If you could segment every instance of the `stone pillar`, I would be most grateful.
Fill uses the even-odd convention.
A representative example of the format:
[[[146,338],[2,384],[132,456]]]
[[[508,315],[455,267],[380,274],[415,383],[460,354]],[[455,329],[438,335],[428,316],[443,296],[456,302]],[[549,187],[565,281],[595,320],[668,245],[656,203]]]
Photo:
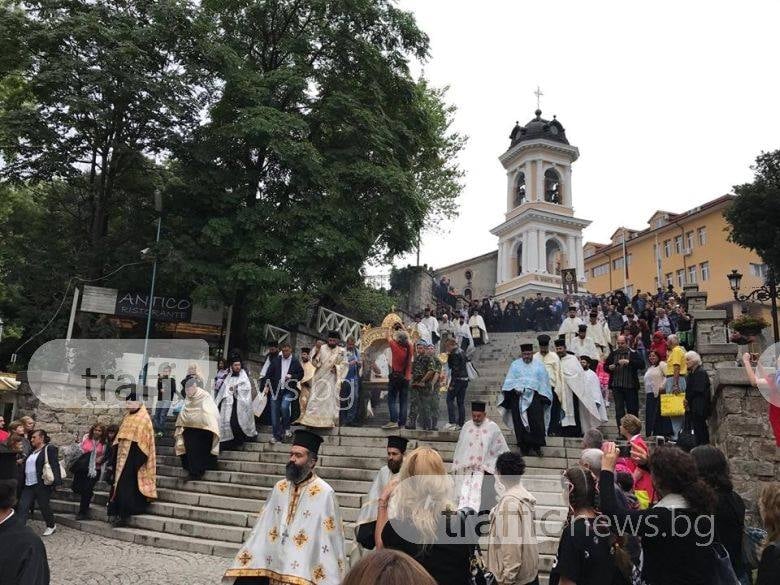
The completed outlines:
[[[524,233],[525,239],[525,244],[524,248],[527,248],[526,253],[528,262],[527,265],[526,272],[539,272],[539,267],[538,262],[539,258],[538,247],[538,237],[536,229],[529,229]]]
[[[546,233],[544,229],[538,229],[538,262],[539,268],[538,272],[543,273],[547,273],[546,256]]]
[[[535,161],[536,165],[536,201],[544,201],[544,173],[541,159],[538,159]]]
[[[514,185],[516,177],[516,173],[507,172],[507,212],[511,211],[514,207]]]
[[[571,181],[572,170],[570,165],[565,165],[562,178],[563,184],[563,205],[567,207],[573,207],[573,203]]]
[[[514,248],[516,240],[517,239],[513,238],[505,243],[506,247],[504,262],[504,280],[507,281],[511,280],[514,276],[514,272],[513,265],[515,256],[514,252]]]
[[[522,274],[529,272],[529,246],[527,237],[521,237],[520,240],[521,246],[522,270]]]
[[[578,257],[576,251],[576,236],[572,235],[567,235],[566,240],[566,265],[562,268],[576,268],[577,262]]]
[[[576,265],[577,275],[578,280],[586,280],[584,261],[584,253],[582,240],[582,236],[577,236],[575,239],[576,261]]]
[[[504,259],[506,252],[506,241],[501,241],[503,242],[499,242],[498,249],[497,261],[496,274],[496,282],[499,284],[505,281],[504,266],[505,266]]]
[[[763,486],[773,481],[780,481],[780,449],[776,445],[768,419],[769,404],[757,388],[751,386],[744,368],[731,366],[717,368],[713,386],[714,413],[710,420],[710,441],[724,452],[729,462],[734,489],[744,498],[748,525],[760,525],[757,504]]]

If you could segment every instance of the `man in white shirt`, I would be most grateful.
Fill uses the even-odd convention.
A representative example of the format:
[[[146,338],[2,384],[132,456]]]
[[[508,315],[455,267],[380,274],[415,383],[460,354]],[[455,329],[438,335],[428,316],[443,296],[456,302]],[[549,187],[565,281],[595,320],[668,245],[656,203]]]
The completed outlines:
[[[587,331],[586,336],[593,341],[600,353],[599,360],[603,361],[609,353],[609,346],[611,339],[610,331],[605,322],[598,320],[598,312],[592,309],[589,315],[589,322],[587,325]]]
[[[414,319],[415,323],[414,328],[416,329],[420,339],[421,339],[427,343],[432,343],[432,334],[430,329],[422,319],[422,313],[416,313]]]
[[[464,316],[460,314],[458,326],[456,326],[455,333],[456,340],[461,350],[467,353],[472,349],[474,345],[469,326]]]
[[[426,308],[424,311],[424,315],[421,322],[425,324],[431,334],[431,342],[438,348],[441,337],[439,330],[439,324],[437,319],[432,313],[431,308]]]

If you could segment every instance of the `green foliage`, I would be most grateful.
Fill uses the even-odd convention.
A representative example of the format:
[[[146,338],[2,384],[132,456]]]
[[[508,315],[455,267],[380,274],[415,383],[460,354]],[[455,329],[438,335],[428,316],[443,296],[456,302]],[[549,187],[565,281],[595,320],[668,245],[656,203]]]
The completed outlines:
[[[780,273],[780,206],[780,150],[763,153],[756,158],[756,164],[752,167],[755,172],[754,182],[734,186],[736,197],[724,214],[729,224],[729,240],[741,246],[755,251],[771,268]]]
[[[383,289],[377,289],[364,284],[351,287],[342,294],[330,299],[326,299],[323,304],[340,313],[345,314],[362,323],[378,325],[393,308],[398,306],[399,298],[395,295]]]
[[[409,62],[427,57],[428,39],[411,17],[388,0],[121,0],[113,2],[39,0],[26,2],[0,0],[0,206],[0,314],[26,337],[42,327],[61,303],[71,278],[93,279],[138,260],[138,252],[154,239],[153,193],[159,189],[165,198],[159,290],[233,304],[235,344],[244,349],[257,343],[262,322],[281,324],[304,320],[319,299],[342,299],[368,319],[383,311],[388,299],[363,289],[360,268],[371,259],[389,260],[410,250],[423,226],[454,214],[462,176],[456,161],[464,140],[450,129],[454,109],[444,103],[444,93],[409,75]],[[130,266],[102,284],[132,289],[147,286],[149,266]],[[64,334],[67,309],[52,323],[50,335]]]
[[[408,265],[402,268],[392,267],[390,274],[390,283],[391,291],[398,295],[408,295],[411,288],[411,283],[413,276],[420,268]],[[425,264],[421,268],[427,272],[433,275],[433,269]]]
[[[744,314],[731,321],[729,325],[730,328],[743,334],[755,331],[759,332],[768,327],[770,324],[767,320],[760,316],[756,317],[748,314]]]

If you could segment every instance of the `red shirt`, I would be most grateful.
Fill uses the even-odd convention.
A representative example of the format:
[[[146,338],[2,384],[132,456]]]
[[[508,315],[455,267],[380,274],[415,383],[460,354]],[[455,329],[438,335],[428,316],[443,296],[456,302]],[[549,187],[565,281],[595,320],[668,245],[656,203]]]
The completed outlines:
[[[389,339],[389,343],[391,350],[392,357],[391,362],[391,369],[395,372],[403,372],[404,376],[407,381],[411,381],[412,363],[412,347],[410,342],[405,346],[397,342],[393,339]]]
[[[0,442],[5,442],[8,438],[10,435],[10,433],[4,430],[0,430]]]

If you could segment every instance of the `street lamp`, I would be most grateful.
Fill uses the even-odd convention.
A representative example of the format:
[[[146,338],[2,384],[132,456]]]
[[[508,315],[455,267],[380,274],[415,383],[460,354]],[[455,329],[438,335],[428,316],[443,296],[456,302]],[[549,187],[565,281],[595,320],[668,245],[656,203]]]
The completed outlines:
[[[766,302],[768,299],[771,303],[771,309],[773,326],[774,342],[776,343],[780,342],[780,331],[778,326],[777,303],[778,294],[774,271],[772,268],[769,268],[765,282],[762,286],[753,290],[747,294],[740,295],[739,292],[743,275],[736,269],[732,269],[730,274],[727,274],[728,281],[734,295],[734,299],[744,303],[750,301]]]
[[[158,254],[154,253],[148,304],[148,310],[141,366],[140,379],[144,394],[147,381],[148,369],[147,365],[148,345],[151,329],[154,298],[156,280],[158,263]],[[157,189],[154,194],[154,206],[157,213],[157,218],[155,246],[159,245],[161,233],[162,203],[161,193]],[[142,251],[142,257],[147,257],[149,249],[147,248]]]

